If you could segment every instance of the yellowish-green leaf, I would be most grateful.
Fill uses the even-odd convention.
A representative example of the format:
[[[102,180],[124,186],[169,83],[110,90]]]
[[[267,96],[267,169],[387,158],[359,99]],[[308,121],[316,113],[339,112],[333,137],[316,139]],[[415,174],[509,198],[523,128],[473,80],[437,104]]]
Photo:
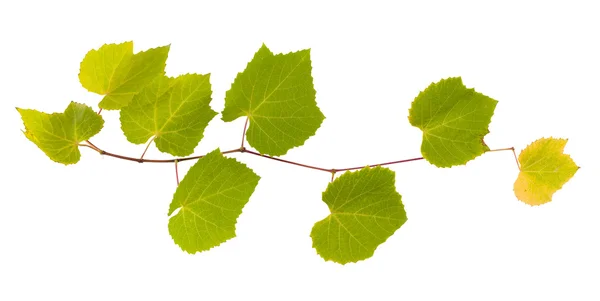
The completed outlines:
[[[355,172],[347,172],[329,184],[323,195],[323,200],[329,207],[331,214],[326,218],[316,223],[311,232],[314,247],[322,258],[343,264],[363,260],[372,256],[376,248],[385,241],[406,222],[407,218],[401,199],[401,195],[395,189],[395,174],[391,169],[380,167],[371,168],[367,167]]]
[[[174,78],[163,76],[157,78],[134,97],[129,105],[121,109],[121,127],[129,142],[138,144],[145,143],[153,136],[157,147],[161,151],[176,156],[186,156],[192,153],[202,138],[204,130],[210,121],[217,113],[210,108],[211,94],[210,75],[187,74]]]
[[[464,164],[489,150],[488,146],[483,141],[484,136],[489,133],[488,126],[495,109],[497,101],[464,86],[460,77],[442,79],[437,83],[433,83],[418,95],[413,102],[409,112],[409,122],[423,131],[423,138],[421,150],[423,157],[429,162],[439,167],[449,167]]]
[[[90,138],[99,132],[103,128],[104,120],[89,107],[72,101],[63,113],[46,114],[35,110],[16,108],[21,115],[25,128],[24,134],[28,139],[34,143],[53,161],[67,165],[77,163],[80,158],[79,143]]]
[[[168,226],[169,232],[176,244],[189,254],[207,250],[235,237],[235,226],[238,218],[253,192],[259,181],[260,177],[244,164],[238,162],[232,158],[225,158],[218,149],[200,159],[190,169],[176,190],[168,214],[172,215],[178,208],[180,210],[170,218]]]
[[[127,105],[140,90],[158,76],[163,75],[170,45],[154,48],[133,55],[133,42],[126,42],[119,44],[105,44],[97,50],[92,50],[88,52],[81,63],[79,77],[82,86],[90,91],[105,96],[99,104],[100,108],[111,110],[119,109]]]
[[[249,126],[246,136],[249,144],[261,153],[276,156],[283,155],[292,148],[303,145],[307,139],[315,134],[325,117],[317,106],[315,99],[316,94],[311,73],[310,49],[286,54],[274,55],[264,44],[248,64],[245,70],[238,74],[230,89],[226,94],[225,107],[222,113],[224,122],[232,121],[242,116],[247,116],[249,120]]]
[[[527,146],[520,154],[518,159],[521,166],[521,170],[514,184],[514,191],[517,198],[522,201],[530,205],[539,205],[552,201],[552,195],[571,179],[579,168],[569,155],[563,153],[568,139],[542,138]]]

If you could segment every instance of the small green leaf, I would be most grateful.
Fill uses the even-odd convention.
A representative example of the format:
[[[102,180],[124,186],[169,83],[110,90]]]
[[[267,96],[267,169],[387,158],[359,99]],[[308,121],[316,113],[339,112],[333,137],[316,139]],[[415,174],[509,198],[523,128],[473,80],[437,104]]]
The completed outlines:
[[[89,107],[72,101],[63,113],[58,113],[48,114],[34,110],[17,108],[18,112],[20,113],[25,126],[24,134],[28,139],[34,143],[53,161],[67,165],[77,163],[80,158],[80,152],[78,148],[79,143],[90,138],[99,132],[103,128],[104,120]]]
[[[283,155],[292,148],[303,145],[307,139],[315,134],[325,117],[317,106],[315,99],[316,94],[311,73],[310,49],[304,50],[292,53],[274,55],[264,44],[248,64],[245,70],[238,74],[226,96],[222,120],[227,122],[232,121],[242,116],[249,116],[249,127],[247,133],[247,139],[249,144],[261,153],[276,156]]]
[[[327,190],[323,194],[323,200],[328,206],[331,212],[329,216],[315,224],[311,233],[314,247],[322,258],[343,264],[366,259],[372,256],[376,248],[386,240],[408,220],[401,199],[395,187],[395,173],[387,168],[379,167],[371,168],[367,167],[355,172],[347,172],[328,185]]]
[[[231,158],[225,158],[218,149],[199,159],[189,171],[176,190],[169,211],[169,215],[173,214],[175,210],[180,209],[169,221],[169,232],[176,244],[189,254],[207,250],[235,237],[235,226],[239,215],[252,194],[260,179],[251,169]]]
[[[97,50],[92,50],[88,52],[81,63],[79,77],[82,86],[91,92],[105,96],[99,104],[99,108],[110,110],[119,109],[127,105],[140,90],[158,76],[163,75],[170,45],[154,48],[133,55],[133,42],[126,42],[119,44],[105,44]]]
[[[439,167],[449,167],[464,164],[489,150],[488,146],[483,141],[484,136],[489,133],[488,126],[495,109],[497,101],[464,86],[460,77],[442,79],[439,83],[433,83],[416,97],[409,111],[409,122],[423,131],[423,141],[421,147],[421,151],[424,158],[431,163]]]
[[[520,154],[518,159],[521,166],[521,170],[514,184],[514,191],[517,198],[522,201],[530,205],[539,205],[552,201],[552,195],[571,179],[579,168],[569,155],[563,154],[567,139],[546,138],[541,138],[527,146]]]
[[[161,151],[177,156],[186,156],[192,153],[202,138],[205,128],[217,113],[210,108],[211,94],[210,75],[188,74],[173,78],[164,76],[158,77],[135,96],[129,105],[121,109],[121,116],[122,130],[129,141],[138,144],[144,143],[153,136],[157,147]]]

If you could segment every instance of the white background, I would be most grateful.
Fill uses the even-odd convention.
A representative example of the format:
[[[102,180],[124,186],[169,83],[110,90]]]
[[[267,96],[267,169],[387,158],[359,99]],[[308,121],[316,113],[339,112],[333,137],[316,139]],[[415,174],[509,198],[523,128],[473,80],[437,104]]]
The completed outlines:
[[[123,1],[32,2],[15,0],[0,3],[0,121],[1,125],[0,252],[0,300],[526,300],[600,300],[600,217],[598,138],[598,84],[600,80],[600,11],[593,1],[499,1],[495,4],[458,1],[416,1],[412,4],[369,2],[314,3],[199,1],[184,4],[176,1],[130,3]],[[166,72],[171,76],[189,72],[212,73],[213,94],[212,109],[222,111],[225,91],[263,42],[276,53],[310,48],[318,104],[327,118],[318,131],[304,146],[291,150],[284,158],[329,168],[371,164],[419,156],[421,132],[408,124],[407,112],[414,97],[432,82],[451,76],[462,76],[465,84],[499,101],[486,141],[491,148],[515,147],[520,150],[539,137],[569,137],[566,150],[581,168],[548,205],[533,208],[517,200],[511,190],[518,171],[511,152],[488,153],[462,167],[438,169],[423,161],[392,166],[410,220],[378,249],[372,259],[344,266],[322,260],[315,252],[309,234],[313,224],[329,213],[320,197],[329,180],[328,174],[241,154],[231,155],[253,168],[263,178],[238,221],[237,237],[208,252],[188,256],[173,243],[167,231],[167,210],[176,186],[172,164],[139,164],[102,156],[85,148],[79,164],[67,167],[53,162],[22,135],[23,126],[15,107],[32,108],[47,112],[62,112],[72,99],[96,108],[101,96],[86,92],[78,82],[79,63],[87,51],[103,44],[134,40],[136,51],[171,43]],[[210,123],[195,154],[203,154],[215,148],[228,149],[239,147],[243,119],[224,124],[219,116]],[[119,127],[118,112],[104,112],[106,127],[92,141],[105,150],[138,157],[145,146],[128,144]],[[153,147],[146,157],[167,158]],[[183,173],[192,163],[181,163]]]

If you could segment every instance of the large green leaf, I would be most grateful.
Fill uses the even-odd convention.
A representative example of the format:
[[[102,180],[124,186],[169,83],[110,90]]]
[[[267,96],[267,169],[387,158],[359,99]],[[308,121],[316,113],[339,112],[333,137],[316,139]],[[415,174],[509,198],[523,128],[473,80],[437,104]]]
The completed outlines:
[[[242,116],[248,116],[250,122],[247,134],[248,143],[261,153],[276,156],[284,155],[289,150],[294,147],[303,145],[307,139],[315,134],[325,117],[317,106],[315,99],[316,92],[313,86],[311,71],[310,49],[304,50],[292,53],[274,55],[264,44],[248,64],[245,70],[238,74],[230,90],[226,92],[225,107],[222,113],[224,121],[232,121]]]
[[[569,155],[563,153],[567,139],[546,138],[541,138],[527,146],[520,154],[518,159],[521,165],[521,170],[514,184],[514,192],[518,199],[530,205],[539,205],[552,201],[552,195],[571,179],[579,168]]]
[[[138,144],[144,143],[153,136],[157,147],[161,151],[177,156],[185,156],[191,154],[202,138],[204,130],[210,121],[217,113],[210,108],[211,94],[210,75],[187,74],[174,78],[163,76],[157,78],[149,85],[136,95],[128,106],[121,109],[121,116],[122,130],[129,141]]]
[[[18,112],[20,113],[25,126],[24,134],[28,139],[34,143],[53,161],[67,165],[77,163],[80,158],[80,152],[78,148],[79,143],[90,138],[99,132],[103,128],[104,120],[89,107],[72,101],[63,113],[58,113],[48,114],[34,110],[17,108]]]
[[[381,244],[406,222],[407,218],[401,199],[395,187],[395,173],[389,169],[381,167],[371,168],[367,167],[355,172],[347,172],[328,185],[327,190],[323,194],[323,200],[328,206],[331,212],[329,216],[315,224],[311,233],[314,247],[322,258],[343,264],[363,260],[372,256],[376,248]]]
[[[154,48],[133,55],[133,42],[126,42],[119,44],[105,44],[97,50],[92,50],[88,52],[81,63],[79,77],[81,84],[89,91],[105,96],[99,104],[100,108],[111,110],[119,109],[127,105],[136,93],[158,76],[163,75],[170,45]]]
[[[243,208],[248,201],[260,179],[251,169],[231,158],[225,158],[218,149],[199,159],[189,171],[176,190],[169,211],[170,216],[178,209],[177,213],[170,218],[168,228],[175,243],[188,253],[194,253],[207,250],[220,244],[235,236],[235,227],[238,216],[242,213]]]
[[[488,146],[483,141],[484,136],[489,133],[488,126],[495,109],[497,101],[464,86],[460,77],[444,79],[437,83],[433,83],[416,97],[409,111],[409,120],[412,125],[419,128],[423,131],[423,139],[421,147],[421,151],[424,158],[431,163],[439,167],[449,167],[464,164],[489,150]]]

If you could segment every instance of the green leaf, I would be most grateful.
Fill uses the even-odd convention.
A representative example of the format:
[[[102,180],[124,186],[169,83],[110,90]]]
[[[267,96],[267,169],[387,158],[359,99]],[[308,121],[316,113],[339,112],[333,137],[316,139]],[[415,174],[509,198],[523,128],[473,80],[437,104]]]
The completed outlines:
[[[579,168],[569,155],[563,154],[567,139],[546,138],[541,138],[527,146],[520,154],[518,160],[521,166],[521,170],[514,184],[514,191],[517,198],[522,201],[530,205],[539,205],[552,201],[552,195],[571,179]]]
[[[126,42],[119,44],[105,44],[97,50],[92,50],[87,53],[80,65],[79,79],[83,87],[92,92],[105,96],[99,104],[99,108],[110,110],[119,109],[127,105],[140,90],[158,76],[163,75],[170,45],[154,48],[133,55],[133,42]]]
[[[169,221],[169,232],[176,244],[189,254],[207,250],[217,246],[235,236],[235,227],[238,216],[242,213],[243,208],[248,201],[260,179],[251,169],[231,158],[225,158],[218,149],[199,159],[189,171],[176,190],[169,211],[169,215],[173,214],[175,210],[180,209]]]
[[[77,163],[80,158],[80,152],[78,148],[79,143],[90,138],[99,132],[103,128],[104,120],[89,107],[72,101],[63,113],[46,114],[35,110],[16,108],[21,115],[25,128],[24,134],[28,139],[34,143],[53,161],[67,165]]]
[[[325,117],[317,106],[315,99],[316,92],[313,86],[311,71],[310,49],[304,50],[292,53],[275,55],[263,44],[243,72],[238,74],[226,96],[222,120],[227,122],[232,121],[242,116],[247,116],[249,120],[249,127],[246,136],[249,144],[261,153],[276,156],[283,155],[292,148],[303,145],[307,139],[315,134]]]
[[[323,195],[323,200],[328,206],[331,212],[329,216],[315,224],[311,233],[314,247],[322,258],[343,264],[363,260],[372,256],[376,248],[381,244],[406,222],[407,218],[401,198],[395,187],[395,173],[389,169],[381,167],[371,168],[367,167],[355,172],[347,172],[329,184]]]
[[[421,147],[421,151],[424,158],[431,163],[439,167],[449,167],[464,164],[489,150],[482,138],[489,132],[488,127],[495,109],[497,101],[464,86],[460,77],[442,79],[439,83],[433,83],[416,97],[409,111],[409,122],[423,131],[423,141]]]
[[[211,94],[210,75],[188,74],[173,78],[162,76],[157,78],[149,85],[136,95],[128,106],[121,109],[121,117],[122,129],[129,142],[138,144],[145,143],[153,136],[157,147],[161,151],[177,156],[186,156],[193,153],[194,149],[203,137],[203,132],[210,121],[217,113],[210,108]]]

